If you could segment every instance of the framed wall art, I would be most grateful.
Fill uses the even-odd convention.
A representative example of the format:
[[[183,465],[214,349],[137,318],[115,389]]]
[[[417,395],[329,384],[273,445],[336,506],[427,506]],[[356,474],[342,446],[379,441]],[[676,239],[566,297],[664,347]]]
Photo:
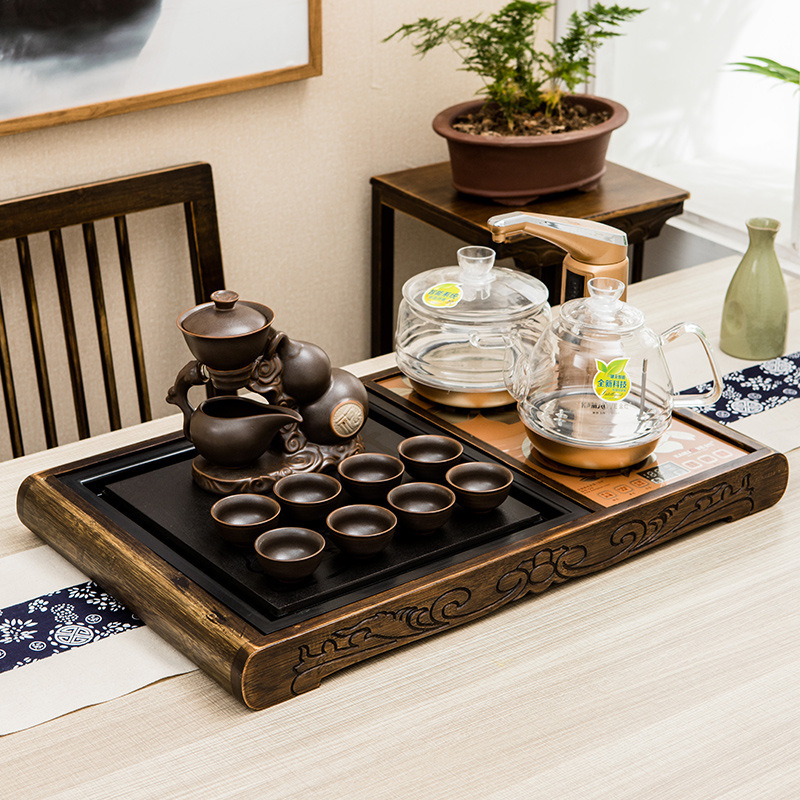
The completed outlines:
[[[92,0],[4,0],[0,5],[0,135],[123,113],[251,89],[321,75],[321,0]]]

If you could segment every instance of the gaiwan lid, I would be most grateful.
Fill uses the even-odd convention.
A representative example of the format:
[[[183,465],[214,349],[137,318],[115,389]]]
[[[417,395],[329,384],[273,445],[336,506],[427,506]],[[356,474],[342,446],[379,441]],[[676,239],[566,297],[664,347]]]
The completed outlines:
[[[199,306],[179,321],[180,326],[189,333],[199,336],[230,337],[245,335],[261,330],[271,323],[271,317],[260,311],[256,304],[250,304],[244,301],[240,302],[238,293],[228,290],[218,290],[211,294],[211,302]]]
[[[568,301],[561,306],[560,319],[569,326],[573,334],[577,334],[584,330],[606,333],[625,333],[643,326],[644,316],[640,310],[620,299],[625,287],[624,282],[610,278],[593,278],[587,282],[589,296]]]
[[[494,267],[495,252],[488,247],[468,246],[457,250],[458,265],[434,269],[419,274],[407,281],[403,287],[403,297],[419,314],[445,322],[485,323],[496,322],[504,324],[540,311],[547,304],[548,290],[541,281],[521,271]]]

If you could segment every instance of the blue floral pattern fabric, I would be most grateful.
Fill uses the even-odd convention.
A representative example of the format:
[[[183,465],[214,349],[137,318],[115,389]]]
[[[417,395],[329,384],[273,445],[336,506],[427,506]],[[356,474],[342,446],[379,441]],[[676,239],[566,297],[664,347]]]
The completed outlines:
[[[76,648],[143,625],[144,623],[121,603],[105,592],[91,580],[81,584],[64,588],[30,600],[0,609],[0,672],[8,671],[47,657]]]
[[[738,420],[773,408],[800,397],[800,352],[795,352],[725,375],[722,396],[715,404],[694,409],[720,423],[729,424]],[[711,381],[685,391],[680,394],[705,392],[711,387]]]

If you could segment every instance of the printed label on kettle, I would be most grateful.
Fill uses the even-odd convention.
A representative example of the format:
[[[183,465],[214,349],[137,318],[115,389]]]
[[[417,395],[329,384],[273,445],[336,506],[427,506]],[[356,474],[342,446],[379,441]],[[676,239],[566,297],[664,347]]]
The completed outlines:
[[[425,305],[435,308],[448,308],[456,306],[462,298],[463,292],[461,285],[457,283],[448,282],[435,285],[429,288],[423,295],[422,300]]]
[[[615,359],[607,364],[596,358],[597,372],[593,381],[593,389],[595,393],[601,400],[609,402],[617,402],[625,398],[630,391],[631,387],[630,379],[626,373],[625,368],[629,359]]]

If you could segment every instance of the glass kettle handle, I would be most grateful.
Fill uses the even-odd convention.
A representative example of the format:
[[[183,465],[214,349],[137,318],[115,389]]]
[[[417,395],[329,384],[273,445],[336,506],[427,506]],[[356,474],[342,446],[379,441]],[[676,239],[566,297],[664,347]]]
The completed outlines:
[[[723,382],[718,370],[711,347],[702,329],[693,323],[683,322],[672,327],[662,334],[660,338],[662,346],[673,341],[684,334],[693,334],[699,339],[707,357],[712,371],[713,380],[711,388],[704,394],[673,394],[673,404],[677,407],[683,407],[703,405],[710,405],[716,402],[722,394]]]

